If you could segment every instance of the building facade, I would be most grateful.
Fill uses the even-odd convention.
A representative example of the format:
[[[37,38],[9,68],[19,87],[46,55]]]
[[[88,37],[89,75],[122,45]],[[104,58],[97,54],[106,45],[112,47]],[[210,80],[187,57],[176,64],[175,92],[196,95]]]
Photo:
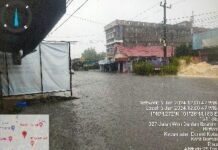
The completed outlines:
[[[162,45],[160,41],[161,41],[163,34],[163,24],[152,23],[140,22],[130,21],[120,20],[116,20],[111,23],[106,26],[105,25],[106,39],[107,57],[109,58],[113,58],[114,54],[114,48],[116,44],[119,44],[126,47],[133,47],[138,45],[147,46],[160,46]],[[173,46],[177,46],[183,44],[190,45],[192,42],[192,34],[195,32],[199,33],[204,31],[207,29],[201,28],[195,28],[197,27],[192,28],[192,23],[187,21],[178,24],[172,25],[167,25],[167,41],[168,45]]]
[[[163,59],[164,55],[163,46],[136,46],[131,48],[129,47],[125,47],[121,45],[115,45],[115,49],[113,59],[110,59],[106,58],[105,60],[99,61],[100,69],[100,71],[109,72],[117,71],[118,72],[122,73],[133,72],[133,65],[135,62],[144,61],[151,63],[155,69],[156,70],[160,70],[160,68],[163,64]],[[167,57],[170,58],[174,56],[175,54],[174,47],[170,46],[167,46]]]
[[[193,50],[198,51],[201,58],[203,60],[214,63],[218,64],[218,28],[214,28],[216,29],[212,29],[206,32],[198,33],[193,35]]]
[[[115,62],[117,62],[118,68],[118,72],[122,72],[123,73],[128,72],[132,72],[133,70],[133,66],[134,62],[137,62],[141,60],[144,61],[150,62],[153,66],[155,69],[159,70],[162,65],[162,59],[164,56],[163,47],[161,46],[138,46],[130,48],[125,47],[121,46],[117,45],[119,46],[116,46],[115,55],[114,60],[115,58]],[[168,46],[167,49],[167,57],[170,58],[174,56],[175,52],[174,53],[174,48],[170,46]]]

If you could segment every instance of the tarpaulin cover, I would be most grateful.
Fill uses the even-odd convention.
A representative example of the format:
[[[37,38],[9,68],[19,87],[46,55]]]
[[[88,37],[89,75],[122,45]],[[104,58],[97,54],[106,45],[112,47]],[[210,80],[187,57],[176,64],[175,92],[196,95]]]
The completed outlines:
[[[51,44],[45,43],[43,44],[41,44],[42,54],[42,62],[43,86],[44,91],[48,92],[52,91],[69,90],[70,90],[70,80],[69,61],[69,44],[63,43],[65,44],[55,43]]]
[[[7,54],[6,58],[4,53],[1,53],[0,57],[2,72],[1,78],[2,76],[3,96],[14,95],[21,95],[26,94],[41,93],[43,88],[43,92],[64,91],[70,90],[70,84],[69,61],[69,44],[64,42],[54,43],[43,42],[36,48],[34,52],[27,56],[22,59],[22,65],[13,65],[12,60],[11,54]],[[41,56],[41,65],[40,65],[40,54]],[[8,69],[5,68],[8,64]],[[7,57],[7,63],[5,62]],[[9,84],[9,90],[8,87],[8,82]],[[41,54],[40,52],[41,49]],[[8,71],[8,76],[7,74]]]

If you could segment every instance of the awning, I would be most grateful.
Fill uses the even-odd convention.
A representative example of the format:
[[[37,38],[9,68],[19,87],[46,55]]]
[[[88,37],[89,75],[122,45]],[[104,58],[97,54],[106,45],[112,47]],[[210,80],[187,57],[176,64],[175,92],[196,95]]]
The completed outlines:
[[[127,61],[128,59],[128,57],[126,55],[122,54],[116,54],[115,57],[115,61]]]

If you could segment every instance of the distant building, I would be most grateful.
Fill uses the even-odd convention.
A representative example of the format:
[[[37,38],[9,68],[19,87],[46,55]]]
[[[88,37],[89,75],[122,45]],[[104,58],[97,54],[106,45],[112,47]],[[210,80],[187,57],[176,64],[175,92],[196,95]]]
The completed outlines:
[[[161,46],[160,39],[162,38],[163,32],[163,26],[162,24],[152,23],[141,22],[131,21],[120,20],[116,20],[106,26],[105,27],[106,37],[107,57],[109,58],[113,58],[114,56],[114,47],[117,43],[126,47],[134,47],[138,45],[147,46],[151,45],[153,46],[157,45]],[[173,46],[177,46],[183,44],[190,45],[192,42],[192,34],[202,32],[207,30],[204,28],[195,28],[197,27],[192,28],[192,23],[188,21],[187,21],[174,25],[167,25],[167,39],[168,45]]]
[[[99,61],[100,69],[102,71],[109,72],[113,71],[117,71],[123,73],[128,72],[132,72],[133,70],[133,64],[136,62],[141,61],[145,61],[149,62],[153,65],[155,69],[160,69],[160,68],[163,64],[163,56],[164,58],[163,46],[138,46],[130,48],[129,47],[125,47],[121,45],[115,45],[114,57],[111,59],[106,58],[105,60]],[[167,57],[169,58],[174,56],[175,54],[174,48],[172,46],[168,46],[167,49]]]
[[[194,34],[193,37],[193,50],[201,50],[207,48],[211,48],[218,47],[218,28],[214,29],[212,29],[206,32],[198,33]]]
[[[203,60],[211,62],[218,62],[218,28],[214,29],[212,29],[206,32],[198,33],[193,35],[193,50],[198,50],[199,52],[199,54]]]
[[[164,56],[163,47],[161,46],[138,46],[130,48],[125,47],[117,45],[116,47],[114,59],[118,66],[118,68],[117,66],[118,72],[132,72],[133,70],[133,63],[138,61],[140,60],[144,60],[148,61],[157,69],[159,69],[161,67],[162,63],[162,59]],[[175,53],[173,47],[169,46],[167,48],[167,56],[168,58],[173,57]]]

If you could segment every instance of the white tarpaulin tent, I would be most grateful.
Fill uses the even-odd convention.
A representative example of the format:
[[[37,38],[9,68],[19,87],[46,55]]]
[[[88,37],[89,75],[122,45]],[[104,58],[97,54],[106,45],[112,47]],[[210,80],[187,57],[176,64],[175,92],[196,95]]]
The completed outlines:
[[[0,61],[1,63],[0,70],[2,70],[2,76],[1,74],[3,96],[28,94],[41,93],[51,92],[58,91],[70,91],[70,66],[69,68],[70,60],[70,44],[67,42],[42,42],[36,49],[36,51],[28,55],[22,59],[22,65],[13,65],[12,58],[10,54],[0,53]]]

